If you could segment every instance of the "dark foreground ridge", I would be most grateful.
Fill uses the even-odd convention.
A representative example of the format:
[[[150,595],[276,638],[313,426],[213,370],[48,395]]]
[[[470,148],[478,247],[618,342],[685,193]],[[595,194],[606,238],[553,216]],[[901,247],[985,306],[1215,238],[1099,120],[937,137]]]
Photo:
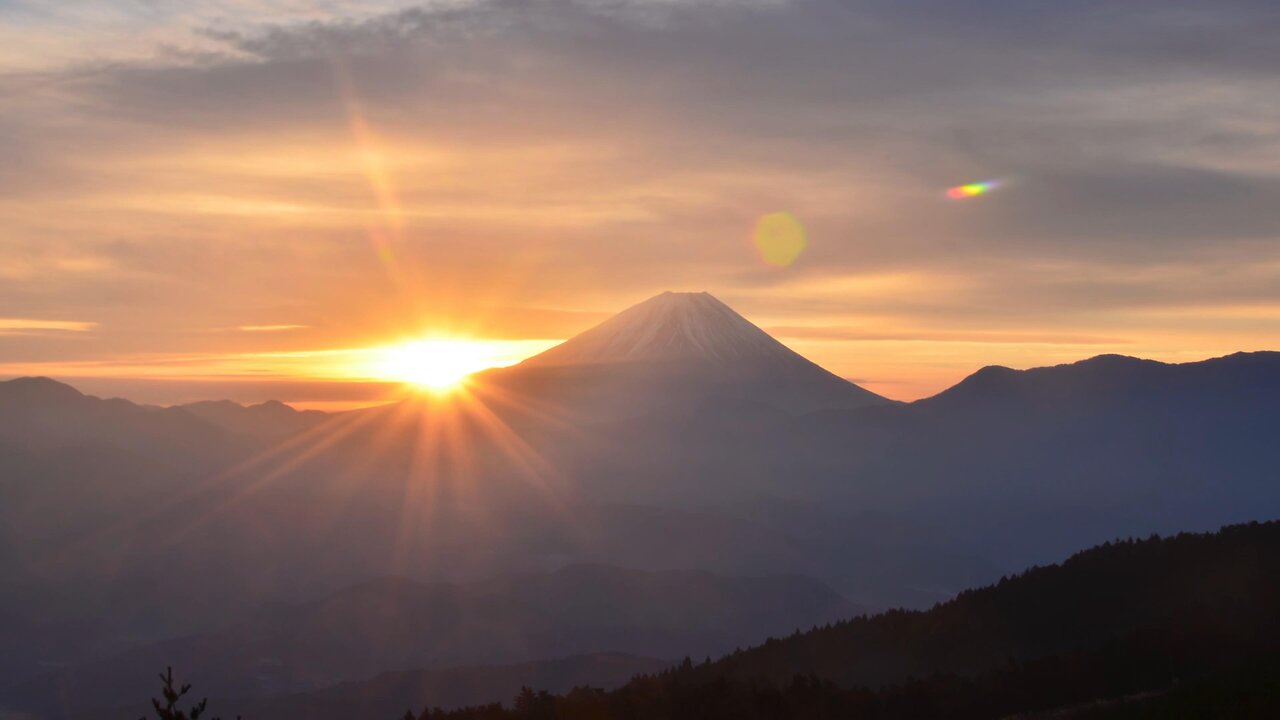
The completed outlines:
[[[1273,682],[1280,677],[1280,617],[1280,522],[1231,526],[1214,533],[1114,542],[1079,553],[1060,565],[1032,569],[990,587],[969,591],[926,612],[895,611],[818,628],[698,666],[688,661],[667,673],[639,678],[611,693],[580,689],[558,697],[524,693],[510,709],[493,706],[426,715],[457,720],[512,718],[606,718],[629,719],[872,718],[878,719],[1001,718],[1071,708],[1053,717],[1202,717],[1214,711],[1221,717],[1277,717],[1280,701]]]
[[[652,720],[830,719],[1111,718],[1276,717],[1280,709],[1280,617],[1280,522],[1228,526],[1217,533],[1118,541],[1084,551],[1057,565],[1031,569],[923,612],[894,611],[828,625],[698,665],[689,660],[664,673],[640,676],[613,692],[580,687],[558,696],[525,688],[509,705],[411,711],[405,718],[452,720],[563,719]]]

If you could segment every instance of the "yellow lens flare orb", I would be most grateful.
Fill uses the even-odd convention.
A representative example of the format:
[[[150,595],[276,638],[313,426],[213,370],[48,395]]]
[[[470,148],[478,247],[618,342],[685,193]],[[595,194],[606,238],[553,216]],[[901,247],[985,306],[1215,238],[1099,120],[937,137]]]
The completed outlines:
[[[757,220],[753,232],[753,241],[761,257],[765,262],[778,267],[787,267],[793,264],[807,247],[807,233],[802,223],[790,212],[774,212],[763,216]]]
[[[448,338],[419,340],[378,349],[373,360],[371,370],[378,377],[395,380],[437,393],[447,392],[460,387],[471,374],[504,364],[503,359],[497,357],[487,343]]]

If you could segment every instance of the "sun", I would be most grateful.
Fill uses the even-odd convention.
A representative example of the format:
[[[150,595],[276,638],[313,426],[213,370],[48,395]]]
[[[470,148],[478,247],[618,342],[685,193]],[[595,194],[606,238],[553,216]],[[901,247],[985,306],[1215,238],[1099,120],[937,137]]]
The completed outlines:
[[[436,392],[448,392],[461,386],[469,375],[479,371],[506,364],[486,342],[454,338],[438,338],[412,341],[377,349],[372,369],[378,377],[399,381]]]

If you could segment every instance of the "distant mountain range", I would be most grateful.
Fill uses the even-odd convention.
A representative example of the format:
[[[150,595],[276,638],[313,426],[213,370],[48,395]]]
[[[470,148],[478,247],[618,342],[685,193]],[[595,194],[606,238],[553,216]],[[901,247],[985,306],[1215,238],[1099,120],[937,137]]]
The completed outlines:
[[[315,427],[330,417],[325,413],[317,411],[299,411],[278,401],[271,401],[249,406],[245,406],[226,400],[189,403],[177,407],[216,427],[240,436],[262,440],[279,440]]]
[[[1280,517],[1280,486],[1275,485],[1275,468],[1280,467],[1280,446],[1268,439],[1280,424],[1280,353],[1257,352],[1176,365],[1109,355],[1061,366],[1022,371],[987,367],[937,396],[904,406],[861,413],[832,413],[803,419],[789,439],[809,457],[838,457],[844,504],[878,508],[895,516],[916,518],[946,537],[967,539],[960,547],[1014,569],[1117,535],[1209,528],[1232,522]]]
[[[74,447],[90,447],[145,453],[158,458],[214,460],[227,456],[236,450],[235,438],[182,408],[164,408],[138,405],[122,399],[103,399],[82,394],[70,386],[45,378],[18,378],[0,384],[0,437],[5,443],[36,451]]]
[[[860,606],[927,606],[966,588],[1107,539],[1279,517],[1280,354],[1259,351],[1178,366],[1112,355],[1027,371],[987,367],[935,397],[907,404],[886,401],[809,363],[706,294],[664,294],[518,366],[480,374],[452,399],[423,398],[342,414],[299,412],[275,402],[246,408],[224,401],[162,408],[90,397],[52,379],[24,378],[0,383],[0,632],[11,641],[0,654],[0,673],[17,683],[179,638],[217,632],[265,606],[303,606],[387,575],[425,583],[473,583],[498,576],[538,575],[585,563],[649,572],[702,571],[728,577],[774,575],[802,590],[812,577]],[[652,656],[646,648],[583,644],[545,649],[561,655],[623,650]],[[539,657],[505,651],[455,662],[509,664]],[[418,656],[362,666],[360,672],[408,670]]]

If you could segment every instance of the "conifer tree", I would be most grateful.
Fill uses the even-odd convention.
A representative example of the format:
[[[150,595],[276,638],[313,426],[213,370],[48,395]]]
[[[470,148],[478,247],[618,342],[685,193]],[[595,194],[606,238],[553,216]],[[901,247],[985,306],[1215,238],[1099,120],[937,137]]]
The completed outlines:
[[[152,698],[152,704],[159,720],[200,720],[207,708],[207,698],[202,699],[199,703],[193,704],[188,712],[182,711],[178,706],[181,699],[189,693],[192,685],[188,684],[179,686],[175,684],[172,667],[168,667],[165,672],[159,676],[163,684],[162,690],[163,706],[160,699]]]

